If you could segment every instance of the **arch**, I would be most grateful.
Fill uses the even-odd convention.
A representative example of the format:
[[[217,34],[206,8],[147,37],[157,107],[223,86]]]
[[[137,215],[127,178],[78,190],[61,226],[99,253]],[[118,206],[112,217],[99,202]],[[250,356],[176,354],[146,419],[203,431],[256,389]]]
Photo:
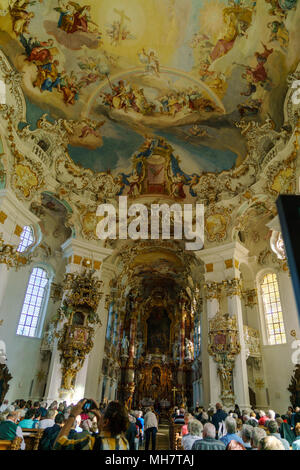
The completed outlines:
[[[258,297],[260,317],[264,344],[270,345],[286,344],[286,335],[280,296],[280,292],[278,279],[276,271],[271,268],[265,268],[258,273],[256,278]]]

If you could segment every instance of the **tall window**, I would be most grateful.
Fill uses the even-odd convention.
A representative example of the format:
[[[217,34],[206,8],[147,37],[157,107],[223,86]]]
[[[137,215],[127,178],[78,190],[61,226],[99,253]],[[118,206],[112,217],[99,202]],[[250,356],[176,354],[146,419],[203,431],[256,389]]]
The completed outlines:
[[[34,240],[34,235],[33,230],[31,226],[24,226],[23,230],[20,236],[20,241],[17,251],[21,253],[27,250],[27,248],[33,244],[35,239]]]
[[[264,314],[265,321],[268,340],[269,344],[273,345],[286,343],[286,337],[283,319],[282,310],[280,299],[277,277],[275,273],[267,273],[263,278],[260,284],[262,298],[263,302]]]
[[[41,314],[45,306],[45,301],[46,301],[49,282],[48,272],[44,269],[36,266],[32,271],[29,280],[17,330],[17,334],[32,337],[37,336],[37,331]]]

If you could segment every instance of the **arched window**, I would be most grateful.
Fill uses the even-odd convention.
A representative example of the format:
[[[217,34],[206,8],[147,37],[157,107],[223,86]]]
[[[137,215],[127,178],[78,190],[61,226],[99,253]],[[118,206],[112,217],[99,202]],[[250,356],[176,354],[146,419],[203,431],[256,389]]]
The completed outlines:
[[[24,226],[23,230],[20,236],[20,241],[19,245],[17,249],[18,252],[22,253],[26,251],[28,247],[29,247],[34,243],[35,239],[33,230],[31,226]]]
[[[33,337],[38,336],[43,311],[45,310],[48,298],[48,294],[50,285],[49,273],[44,269],[40,267],[35,267],[32,271],[28,283],[17,330],[17,334],[20,335]]]
[[[271,345],[281,344],[286,343],[286,337],[279,291],[277,277],[275,273],[266,273],[263,277],[260,283],[260,287],[264,313],[264,317],[268,342]]]

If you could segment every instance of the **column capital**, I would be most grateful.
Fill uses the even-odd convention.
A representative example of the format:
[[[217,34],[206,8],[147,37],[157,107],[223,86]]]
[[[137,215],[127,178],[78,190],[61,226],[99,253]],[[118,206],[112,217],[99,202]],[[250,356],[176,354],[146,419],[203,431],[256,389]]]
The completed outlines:
[[[74,238],[70,238],[60,246],[63,252],[63,257],[67,259],[67,264],[71,267],[75,269],[82,268],[91,268],[96,270],[100,270],[100,268],[105,259],[110,256],[113,252],[113,250],[102,247],[92,241],[87,241],[81,240]]]
[[[196,257],[205,263],[205,282],[221,282],[225,279],[232,278],[238,278],[240,275],[239,267],[241,263],[247,261],[249,250],[235,240],[234,242],[206,249],[196,252]]]

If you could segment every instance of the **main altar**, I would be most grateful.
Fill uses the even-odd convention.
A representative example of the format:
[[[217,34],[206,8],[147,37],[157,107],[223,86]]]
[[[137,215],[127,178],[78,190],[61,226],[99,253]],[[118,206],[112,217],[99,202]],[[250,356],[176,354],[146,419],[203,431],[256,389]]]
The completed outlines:
[[[119,398],[133,408],[152,405],[163,409],[175,404],[192,404],[192,370],[191,365],[194,358],[193,331],[193,314],[189,297],[185,293],[181,294],[179,304],[174,305],[168,292],[162,288],[156,287],[148,298],[142,299],[137,295],[131,298],[124,317],[123,329],[119,344],[121,368],[121,381],[119,387]]]

